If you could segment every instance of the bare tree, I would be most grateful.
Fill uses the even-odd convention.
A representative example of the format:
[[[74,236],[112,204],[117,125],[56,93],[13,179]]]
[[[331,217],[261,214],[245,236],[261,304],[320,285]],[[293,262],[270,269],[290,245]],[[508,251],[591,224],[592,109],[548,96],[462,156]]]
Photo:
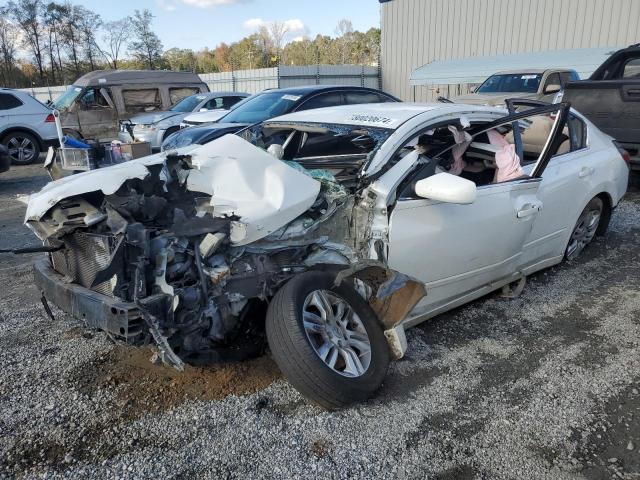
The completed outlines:
[[[132,25],[132,32],[135,37],[133,41],[129,43],[129,49],[132,55],[139,61],[146,63],[150,69],[154,69],[160,63],[163,49],[162,43],[156,33],[151,30],[151,23],[154,17],[152,13],[147,9],[140,11],[136,9],[131,21]]]
[[[78,22],[77,26],[83,43],[84,54],[86,59],[89,63],[91,70],[95,70],[96,66],[96,57],[98,57],[100,53],[96,38],[96,33],[102,25],[102,19],[99,15],[84,7],[78,5],[77,10],[77,18]]]
[[[23,33],[23,44],[32,54],[36,63],[41,83],[44,83],[44,70],[42,50],[43,50],[43,36],[42,19],[45,7],[42,0],[17,0],[8,3],[7,9],[18,24]]]
[[[80,60],[81,51],[83,46],[82,41],[82,35],[79,26],[81,22],[81,16],[83,7],[73,5],[70,6],[62,24],[62,34],[65,47],[73,66],[76,77],[80,76],[81,69]]]
[[[275,51],[279,61],[281,54],[285,37],[289,30],[289,29],[285,22],[280,22],[276,21],[269,24],[269,31]]]
[[[353,43],[353,39],[354,29],[351,21],[347,19],[341,19],[339,22],[335,30],[337,37],[338,57],[337,61],[341,64],[346,64],[350,63],[350,59]]]
[[[60,52],[60,42],[58,32],[59,26],[65,17],[66,6],[51,2],[45,6],[43,17],[43,26],[46,36],[46,49],[49,57],[51,74],[50,83],[56,83],[56,70],[58,70],[60,79],[63,83],[63,69]]]
[[[102,53],[112,68],[117,70],[118,66],[118,61],[128,41],[132,29],[130,17],[126,17],[119,20],[108,22],[103,25],[104,33],[102,37],[105,47],[101,49]]]
[[[0,10],[0,53],[2,61],[2,67],[0,71],[3,85],[10,85],[10,81],[15,86],[15,81],[13,78],[13,71],[15,67],[17,45],[18,41],[17,34],[17,27],[7,19],[5,11]]]

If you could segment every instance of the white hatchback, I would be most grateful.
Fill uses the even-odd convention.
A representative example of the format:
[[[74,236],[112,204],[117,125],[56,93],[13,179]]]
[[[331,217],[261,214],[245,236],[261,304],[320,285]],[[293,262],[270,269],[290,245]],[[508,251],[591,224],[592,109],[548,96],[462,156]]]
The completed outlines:
[[[58,143],[53,114],[50,109],[25,92],[10,89],[0,88],[0,142],[8,148],[13,164],[27,164],[36,160],[39,154],[49,146],[56,146]]]

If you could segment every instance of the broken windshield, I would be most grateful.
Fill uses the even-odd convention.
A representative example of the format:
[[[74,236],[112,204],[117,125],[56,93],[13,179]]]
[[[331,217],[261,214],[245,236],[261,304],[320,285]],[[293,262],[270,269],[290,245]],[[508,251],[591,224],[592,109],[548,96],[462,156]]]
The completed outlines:
[[[82,91],[82,87],[72,86],[57,99],[52,104],[53,108],[59,110],[63,110],[69,107],[78,97]]]

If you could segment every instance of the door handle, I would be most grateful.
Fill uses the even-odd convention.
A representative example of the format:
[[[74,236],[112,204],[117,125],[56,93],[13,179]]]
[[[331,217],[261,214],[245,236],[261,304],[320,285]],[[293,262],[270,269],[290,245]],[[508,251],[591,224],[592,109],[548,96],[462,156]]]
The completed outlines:
[[[532,203],[528,203],[523,206],[517,213],[517,218],[524,218],[533,215],[537,213],[541,210],[542,206],[542,204]]]
[[[633,95],[635,96],[640,95],[640,89],[631,89],[627,90],[627,92],[628,95]]]
[[[584,168],[583,166],[579,173],[579,178],[584,178],[594,173],[594,168],[585,166]]]

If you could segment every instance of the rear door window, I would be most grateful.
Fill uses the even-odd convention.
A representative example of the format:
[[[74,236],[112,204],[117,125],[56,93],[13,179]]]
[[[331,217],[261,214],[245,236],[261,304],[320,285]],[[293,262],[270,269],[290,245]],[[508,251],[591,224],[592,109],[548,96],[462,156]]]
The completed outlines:
[[[0,93],[0,110],[10,110],[18,107],[24,104],[23,102],[13,95],[6,93]]]
[[[586,148],[587,144],[587,127],[584,121],[572,113],[570,113],[567,122],[570,145],[570,151],[574,151]],[[561,153],[563,149],[563,145],[561,144],[559,153]],[[567,133],[566,131],[562,133]]]
[[[392,101],[387,97],[374,92],[350,91],[345,92],[345,104],[357,104],[378,103],[382,103]]]
[[[159,90],[157,89],[139,89],[137,90],[123,90],[122,94],[125,106],[125,110],[130,113],[148,112],[162,109],[162,103]]]
[[[297,111],[342,105],[343,103],[343,97],[341,92],[327,92],[316,96],[304,102],[297,110]]]

